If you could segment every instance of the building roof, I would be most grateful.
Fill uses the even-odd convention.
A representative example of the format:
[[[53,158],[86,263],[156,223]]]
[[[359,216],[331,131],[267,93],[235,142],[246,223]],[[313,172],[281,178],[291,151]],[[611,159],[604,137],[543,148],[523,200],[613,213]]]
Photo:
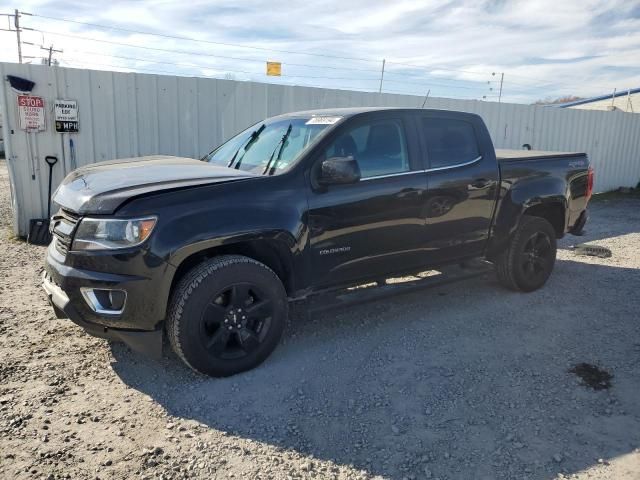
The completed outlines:
[[[600,96],[569,102],[560,104],[552,105],[555,107],[562,108],[566,108],[608,99],[626,96],[629,94],[633,94],[640,93],[640,88],[633,89],[623,90],[617,92],[614,94],[608,94]]]

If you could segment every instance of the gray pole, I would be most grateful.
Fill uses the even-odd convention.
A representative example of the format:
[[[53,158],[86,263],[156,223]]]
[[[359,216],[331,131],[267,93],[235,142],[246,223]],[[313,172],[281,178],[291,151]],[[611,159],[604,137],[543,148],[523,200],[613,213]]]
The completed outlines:
[[[612,100],[611,105],[612,109],[613,108],[615,103],[615,99],[617,88],[614,88],[611,100]]]
[[[40,46],[41,49],[46,51],[48,52],[47,65],[50,66],[52,65],[52,53],[54,52],[59,53],[63,53],[63,50],[57,50],[53,48],[53,44],[47,48],[43,46]]]
[[[379,89],[379,93],[381,93],[382,89],[384,73],[385,69],[385,59],[383,59],[382,64],[381,76],[380,81]]]
[[[503,88],[504,72],[501,73],[501,78],[499,92],[499,103],[501,103],[501,97]]]
[[[20,14],[18,10],[19,9],[15,9],[14,23],[16,30],[18,51],[19,63],[22,63],[23,60],[22,57],[21,43],[20,32],[19,18]]]

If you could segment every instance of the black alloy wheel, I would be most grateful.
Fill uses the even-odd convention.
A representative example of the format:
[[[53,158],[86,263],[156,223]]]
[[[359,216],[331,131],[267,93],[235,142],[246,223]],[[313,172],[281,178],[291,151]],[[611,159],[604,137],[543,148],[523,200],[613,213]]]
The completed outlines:
[[[508,246],[494,260],[498,279],[502,285],[513,290],[528,292],[538,289],[545,284],[552,272],[555,263],[557,248],[555,229],[546,219],[539,217],[524,215],[521,219],[520,223]]]
[[[214,294],[211,301],[204,310],[202,314],[202,333],[201,337],[204,347],[212,353],[216,358],[229,359],[245,356],[255,351],[265,339],[273,317],[273,305],[267,296],[261,291],[259,286],[249,283],[241,283],[228,286],[221,291]]]
[[[189,367],[201,373],[213,376],[229,376],[254,368],[265,360],[277,346],[286,324],[288,307],[286,292],[280,279],[269,267],[251,258],[238,255],[225,255],[206,260],[183,276],[172,294],[166,326],[167,335],[174,351]]]
[[[537,282],[548,275],[554,259],[552,255],[551,241],[547,233],[539,231],[529,237],[526,241],[521,257],[521,267],[524,274],[533,282]]]

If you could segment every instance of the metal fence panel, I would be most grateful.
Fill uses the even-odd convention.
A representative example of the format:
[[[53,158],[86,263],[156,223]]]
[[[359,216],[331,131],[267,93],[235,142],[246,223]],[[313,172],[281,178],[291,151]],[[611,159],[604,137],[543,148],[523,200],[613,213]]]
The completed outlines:
[[[56,155],[60,162],[54,170],[54,188],[74,168],[98,161],[154,154],[200,157],[232,135],[263,118],[287,112],[306,109],[357,106],[421,107],[425,97],[369,92],[362,92],[225,80],[100,71],[5,63],[0,63],[0,99],[5,145],[12,185],[15,233],[25,236],[29,219],[43,217],[46,211],[48,172],[43,156]],[[535,150],[586,151],[596,171],[596,191],[601,192],[624,186],[635,186],[640,179],[640,115],[631,113],[548,108],[535,106],[438,98],[428,98],[425,107],[473,112],[483,116],[497,148],[522,148],[522,144],[530,144]],[[18,128],[16,94],[5,79],[8,73],[36,81],[33,93],[45,98],[47,128],[44,132],[28,133]],[[72,99],[78,102],[80,127],[78,133],[55,133],[53,121],[53,102],[57,99]]]

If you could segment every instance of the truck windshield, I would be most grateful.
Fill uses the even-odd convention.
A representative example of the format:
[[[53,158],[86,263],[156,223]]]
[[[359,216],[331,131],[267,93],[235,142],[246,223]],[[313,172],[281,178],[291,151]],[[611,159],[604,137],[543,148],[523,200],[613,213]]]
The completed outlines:
[[[271,175],[279,173],[291,167],[307,148],[327,127],[338,122],[341,117],[319,117],[277,119],[258,123],[250,127],[229,140],[204,157],[203,161],[218,165],[264,175]]]

